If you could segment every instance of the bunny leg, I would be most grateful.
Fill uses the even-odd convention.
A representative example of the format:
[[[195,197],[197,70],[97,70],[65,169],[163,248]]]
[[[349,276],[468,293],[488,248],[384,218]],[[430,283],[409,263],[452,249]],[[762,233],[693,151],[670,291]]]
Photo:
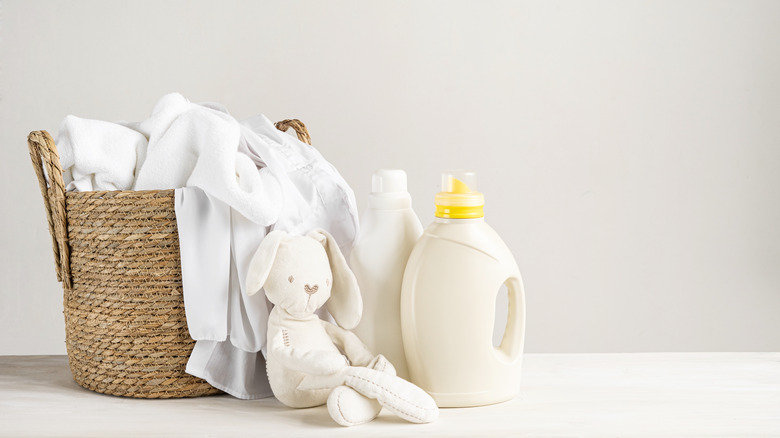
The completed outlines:
[[[434,400],[422,389],[405,380],[393,375],[367,368],[351,367],[347,373],[345,384],[356,390],[365,396],[376,400],[384,407],[405,420],[416,423],[428,423],[434,421],[438,418],[438,408]]]
[[[343,426],[352,426],[365,423],[373,420],[378,416],[382,408],[381,404],[377,400],[366,397],[348,386],[338,386],[331,393],[328,398],[327,405],[330,416],[339,424]],[[366,367],[394,376],[396,372],[392,365],[385,357],[380,354],[375,357]]]

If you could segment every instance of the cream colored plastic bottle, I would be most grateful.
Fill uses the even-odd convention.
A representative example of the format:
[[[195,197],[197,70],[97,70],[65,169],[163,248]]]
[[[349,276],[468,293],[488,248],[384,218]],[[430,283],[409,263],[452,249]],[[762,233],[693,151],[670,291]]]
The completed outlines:
[[[519,391],[525,320],[524,294],[520,273],[511,252],[493,229],[484,222],[484,196],[476,190],[476,175],[466,172],[443,173],[442,192],[436,195],[436,219],[424,232],[410,255],[403,280],[401,306],[403,340],[411,381],[430,393],[440,407],[461,407],[493,404],[514,398]],[[507,287],[509,304],[507,324],[500,346],[494,347],[492,342],[496,297],[503,284]]]
[[[411,198],[407,190],[407,176],[403,170],[379,170],[372,176],[372,192],[369,198],[369,204],[361,219],[361,226],[359,239],[351,254],[350,264],[360,287],[363,300],[363,313],[361,321],[354,331],[373,353],[381,353],[395,366],[397,375],[408,380],[408,375],[401,330],[400,310],[401,283],[410,252],[423,231],[421,223],[412,209]]]

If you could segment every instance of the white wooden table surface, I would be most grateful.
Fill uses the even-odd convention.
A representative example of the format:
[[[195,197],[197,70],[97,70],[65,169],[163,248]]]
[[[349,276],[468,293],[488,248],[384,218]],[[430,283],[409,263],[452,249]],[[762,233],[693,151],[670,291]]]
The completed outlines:
[[[335,426],[324,407],[298,410],[286,408],[273,398],[254,401],[242,401],[226,395],[177,400],[141,400],[102,395],[81,388],[72,380],[65,356],[0,356],[0,436],[310,436],[314,437],[457,436],[675,436],[780,436],[780,353],[648,353],[644,354],[580,354],[524,355],[522,393],[514,401],[486,407],[463,409],[443,409],[436,424],[412,425],[384,412],[373,423],[349,428]]]

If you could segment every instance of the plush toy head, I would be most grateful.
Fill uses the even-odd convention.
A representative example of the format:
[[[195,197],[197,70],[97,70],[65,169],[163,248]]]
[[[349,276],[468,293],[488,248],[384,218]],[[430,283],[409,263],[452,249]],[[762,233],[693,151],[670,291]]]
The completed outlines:
[[[327,302],[328,310],[340,326],[346,329],[353,329],[360,320],[362,313],[362,301],[356,279],[332,236],[324,230],[317,229],[304,236],[292,236],[282,231],[273,231],[265,237],[252,259],[247,277],[247,290],[249,295],[253,295],[263,287],[270,302],[287,312],[295,318],[302,318],[310,315]]]

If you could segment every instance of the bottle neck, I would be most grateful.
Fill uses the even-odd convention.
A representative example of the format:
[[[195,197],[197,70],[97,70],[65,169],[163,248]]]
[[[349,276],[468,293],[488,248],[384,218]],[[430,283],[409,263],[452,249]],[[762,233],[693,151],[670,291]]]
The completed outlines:
[[[434,222],[444,224],[462,224],[477,223],[484,222],[484,217],[474,218],[464,218],[460,219],[446,218],[434,217]]]
[[[397,193],[373,193],[369,196],[368,205],[369,208],[379,210],[394,210],[407,209],[411,208],[411,195],[407,192],[399,192]]]

